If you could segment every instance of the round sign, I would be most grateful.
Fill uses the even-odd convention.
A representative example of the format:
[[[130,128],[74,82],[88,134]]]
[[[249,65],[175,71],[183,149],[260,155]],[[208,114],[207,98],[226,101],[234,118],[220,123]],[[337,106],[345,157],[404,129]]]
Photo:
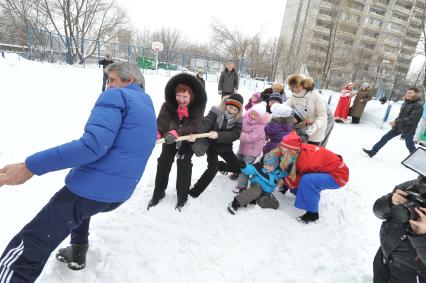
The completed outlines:
[[[158,52],[163,50],[163,44],[164,43],[160,42],[156,41],[158,42],[152,42],[152,49]]]

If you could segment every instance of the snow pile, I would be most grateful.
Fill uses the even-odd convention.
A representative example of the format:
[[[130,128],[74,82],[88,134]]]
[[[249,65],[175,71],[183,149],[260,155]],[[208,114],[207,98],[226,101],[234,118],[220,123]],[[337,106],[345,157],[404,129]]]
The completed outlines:
[[[387,193],[397,184],[416,176],[399,163],[408,153],[403,140],[394,139],[372,160],[361,151],[361,147],[371,147],[390,128],[378,129],[387,106],[372,101],[367,106],[360,125],[336,124],[328,145],[329,149],[342,155],[350,170],[350,183],[340,190],[323,192],[320,207],[320,222],[312,225],[303,225],[294,219],[305,212],[293,207],[294,195],[276,195],[280,203],[279,211],[264,210],[254,205],[240,211],[233,217],[225,209],[234,196],[231,189],[237,184],[223,176],[218,175],[208,189],[197,199],[190,199],[181,214],[175,211],[176,195],[175,186],[176,168],[173,166],[166,198],[148,212],[145,208],[152,194],[157,163],[161,148],[155,149],[140,183],[133,197],[114,212],[98,215],[92,219],[89,251],[85,270],[76,273],[51,257],[38,281],[46,283],[69,282],[301,282],[371,282],[373,257],[379,245],[378,233],[381,222],[372,214],[372,205],[377,198]],[[100,92],[103,72],[96,66],[82,68],[30,62],[21,59],[5,65],[0,58],[0,70],[3,84],[0,100],[0,118],[2,122],[2,138],[0,142],[0,166],[14,162],[20,162],[31,153],[79,138],[90,111]],[[36,214],[54,193],[62,187],[66,170],[31,179],[27,184],[16,187],[1,187],[0,192],[0,212],[1,218],[0,247],[2,251],[13,235]],[[164,99],[164,86],[172,72],[145,72],[147,91],[153,99],[157,114]],[[208,108],[220,102],[220,97],[217,93],[217,77],[213,76],[207,80]],[[192,184],[198,179],[206,167],[206,159],[193,157]],[[241,92],[247,100],[255,90],[241,86]],[[399,104],[393,107],[390,119],[398,114]],[[337,103],[338,94],[332,96],[332,110]],[[324,99],[328,101],[328,93],[324,92]]]

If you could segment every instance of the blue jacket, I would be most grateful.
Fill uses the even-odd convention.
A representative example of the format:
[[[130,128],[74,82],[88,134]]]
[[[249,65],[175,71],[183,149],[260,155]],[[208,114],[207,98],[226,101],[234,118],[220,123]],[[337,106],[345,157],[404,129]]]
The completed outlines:
[[[67,168],[73,168],[67,176],[65,182],[69,190],[79,196],[92,200],[103,202],[123,202],[131,196],[143,173],[147,162],[155,145],[157,132],[156,117],[151,99],[139,85],[131,84],[123,88],[111,88],[103,92],[98,99],[85,126],[83,135],[80,139],[36,153],[28,157],[25,162],[31,172],[38,175]]]
[[[279,167],[275,170],[271,172],[267,172],[260,163],[253,164],[247,164],[246,167],[240,170],[245,174],[251,176],[250,183],[256,183],[260,185],[262,189],[262,191],[268,193],[272,193],[278,182],[281,178],[288,176],[288,173],[284,171],[281,171]]]

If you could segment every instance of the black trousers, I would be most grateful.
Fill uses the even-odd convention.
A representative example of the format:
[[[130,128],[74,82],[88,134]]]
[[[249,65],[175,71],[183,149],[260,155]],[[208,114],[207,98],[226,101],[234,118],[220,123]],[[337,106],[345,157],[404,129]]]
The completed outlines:
[[[401,266],[400,264],[396,263],[392,263],[385,259],[384,259],[381,248],[379,248],[375,256],[373,263],[373,283],[425,283],[425,280],[420,277],[417,272],[415,268],[416,264],[414,258],[412,263],[413,269],[409,269],[405,266]]]
[[[104,73],[103,74],[103,79],[102,90],[103,92],[106,88],[106,86],[108,82],[108,75]]]
[[[211,150],[209,149],[207,152],[207,160],[208,164],[207,168],[191,190],[190,194],[194,197],[198,197],[208,186],[214,178],[218,171],[224,171],[228,172],[239,173],[240,171],[239,161],[236,155],[232,151],[226,152],[222,152],[218,153],[215,149]],[[226,162],[220,162],[218,159],[219,156],[223,158]]]
[[[176,147],[176,143],[170,144],[163,144],[161,153],[158,159],[157,172],[155,180],[155,186],[153,196],[153,198],[158,200],[164,197],[166,188],[168,187],[169,175],[176,155],[177,171],[176,185],[178,204],[184,205],[187,200],[189,189],[191,184],[192,166],[191,160],[193,155],[193,152],[187,142],[182,142],[181,146],[178,150]]]

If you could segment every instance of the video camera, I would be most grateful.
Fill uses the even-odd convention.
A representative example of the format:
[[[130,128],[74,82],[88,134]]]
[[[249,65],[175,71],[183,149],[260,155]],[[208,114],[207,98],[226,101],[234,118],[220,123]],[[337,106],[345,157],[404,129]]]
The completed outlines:
[[[418,147],[416,151],[411,154],[401,162],[404,166],[410,169],[419,174],[419,176],[416,181],[411,184],[405,191],[408,195],[404,197],[409,201],[403,204],[399,204],[393,207],[392,212],[392,220],[399,223],[408,223],[409,220],[416,220],[420,217],[414,209],[421,207],[426,208],[426,149]]]

